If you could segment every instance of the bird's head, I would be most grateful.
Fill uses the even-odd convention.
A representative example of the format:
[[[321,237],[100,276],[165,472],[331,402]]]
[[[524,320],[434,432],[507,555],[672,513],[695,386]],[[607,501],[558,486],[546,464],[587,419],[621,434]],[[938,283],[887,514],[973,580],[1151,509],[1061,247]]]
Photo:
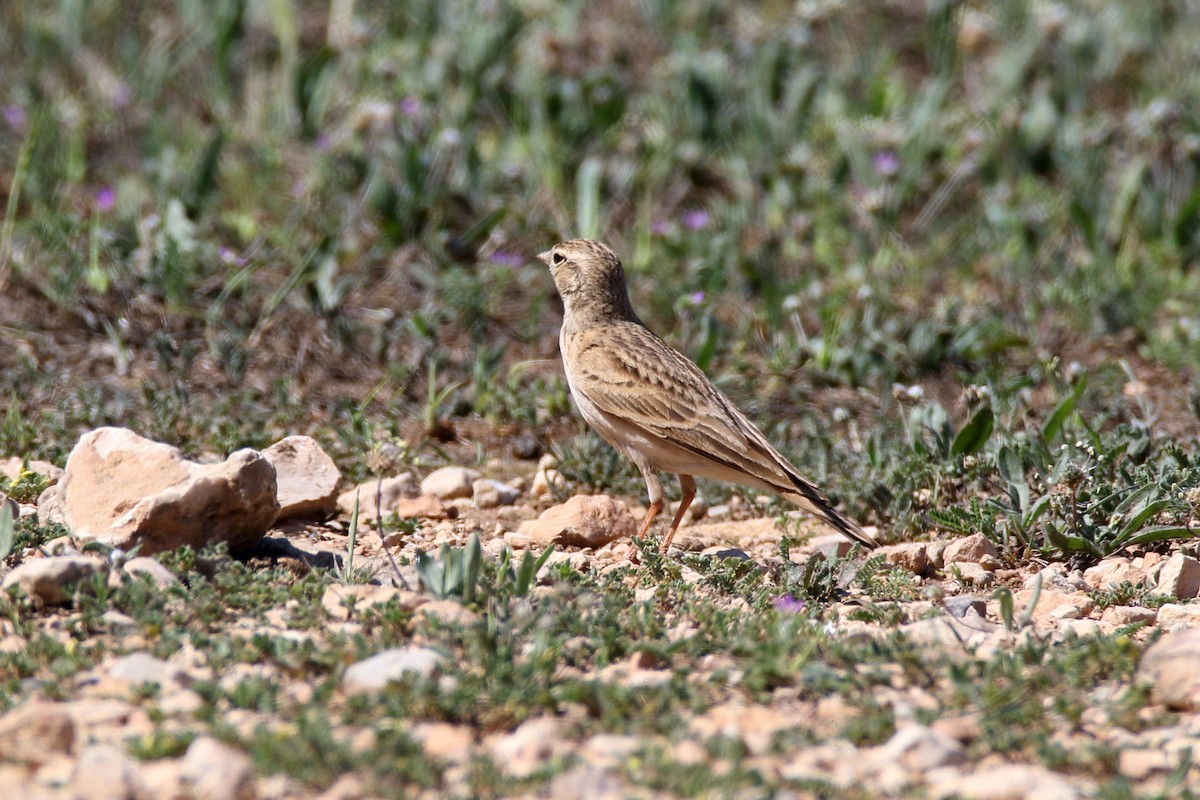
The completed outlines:
[[[573,239],[558,244],[538,256],[548,267],[568,314],[585,313],[596,311],[634,318],[628,296],[622,264],[615,252],[603,243],[588,239]]]

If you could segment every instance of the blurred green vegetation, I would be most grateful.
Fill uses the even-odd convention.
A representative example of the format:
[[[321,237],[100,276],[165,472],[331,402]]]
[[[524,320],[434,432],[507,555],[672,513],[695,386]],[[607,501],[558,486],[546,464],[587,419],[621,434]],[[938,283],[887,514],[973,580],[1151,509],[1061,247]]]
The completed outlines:
[[[1162,442],[1195,437],[1200,393],[1200,185],[1200,8],[1189,2],[933,2],[922,4],[663,2],[318,2],[13,0],[0,9],[0,184],[7,213],[0,234],[0,394],[12,398],[0,419],[0,453],[62,459],[82,429],[117,422],[194,451],[266,444],[287,432],[318,435],[356,478],[372,445],[403,435],[432,460],[450,457],[426,435],[444,419],[490,449],[515,430],[553,438],[580,454],[555,348],[559,301],[533,254],[565,236],[599,236],[624,254],[636,306],[650,325],[694,358],[854,513],[903,535],[931,525],[930,507],[988,525],[966,507],[971,497],[994,500],[1045,544],[1057,534],[1019,506],[1021,481],[1050,492],[1073,457],[1097,491],[1093,523],[1061,504],[1058,549],[1100,520],[1151,482],[1171,496],[1162,525],[1183,524],[1196,468],[1183,456],[1137,477],[1131,465],[1160,463]],[[610,485],[628,485],[619,467],[588,470]],[[1069,395],[1077,398],[1046,438],[1044,425]],[[999,536],[1024,553],[1032,545],[1003,525]],[[1118,453],[1103,470],[1095,453]]]
[[[566,236],[598,236],[624,255],[635,305],[649,325],[697,361],[840,506],[889,540],[984,533],[1006,568],[1048,559],[1080,568],[1132,545],[1144,551],[1191,537],[1200,502],[1200,4],[1186,0],[842,2],[381,0],[5,0],[0,14],[0,454],[63,461],[82,430],[117,423],[195,453],[265,445],[294,432],[319,437],[351,480],[403,464],[468,463],[551,449],[571,492],[588,485],[641,498],[638,473],[574,419],[557,359],[558,298],[534,254]],[[360,612],[356,629],[331,625],[323,593],[339,577],[179,550],[161,557],[181,583],[95,578],[62,616],[0,593],[0,616],[25,645],[0,651],[0,710],[32,694],[68,698],[111,655],[133,644],[163,658],[188,646],[204,654],[213,678],[193,685],[201,709],[173,717],[142,697],[155,731],[126,744],[141,759],[175,757],[206,732],[251,753],[263,774],[285,775],[313,794],[354,773],[374,792],[462,789],[463,796],[527,794],[573,765],[553,758],[531,779],[512,780],[485,756],[450,770],[409,738],[418,721],[470,726],[476,742],[539,715],[561,717],[567,739],[605,732],[646,737],[620,769],[631,785],[688,796],[765,792],[780,776],[758,771],[734,738],[708,737],[701,761],[672,753],[688,721],[720,705],[837,701],[848,713],[776,735],[771,751],[783,753],[835,737],[876,745],[898,728],[897,690],[919,691],[918,722],[951,716],[979,721],[967,758],[996,764],[997,754],[1094,780],[1098,797],[1132,796],[1116,751],[1158,739],[1095,737],[1098,718],[1132,735],[1171,717],[1132,681],[1141,646],[1129,633],[1054,642],[1035,636],[969,659],[900,635],[839,636],[829,602],[856,592],[856,618],[890,629],[920,617],[921,583],[872,556],[790,563],[795,521],[785,518],[779,561],[663,557],[639,540],[641,566],[585,573],[556,558],[534,586],[538,563],[484,560],[478,541],[418,560],[425,589],[469,603],[483,618],[473,625],[420,622],[396,600]],[[415,637],[446,654],[438,679],[406,679],[371,699],[339,693],[346,665]],[[3,531],[10,562],[66,532],[26,516]],[[1145,584],[1093,592],[1098,606],[1162,604]],[[597,675],[638,658],[665,679],[641,686]],[[46,481],[25,471],[0,489],[31,503]],[[836,796],[843,789],[787,778],[787,788]],[[123,639],[106,612],[119,610],[138,639]],[[263,713],[264,724],[233,726],[234,710]],[[703,484],[710,503],[736,490]]]

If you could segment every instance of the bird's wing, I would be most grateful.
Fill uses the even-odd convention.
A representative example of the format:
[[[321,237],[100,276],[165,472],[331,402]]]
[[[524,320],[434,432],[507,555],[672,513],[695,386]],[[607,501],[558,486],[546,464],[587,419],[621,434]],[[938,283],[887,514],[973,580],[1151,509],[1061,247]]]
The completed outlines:
[[[740,472],[783,493],[797,491],[789,466],[755,427],[692,362],[642,326],[629,325],[590,331],[573,355],[572,384],[598,411],[655,439],[686,450],[721,467]]]
[[[854,523],[835,510],[819,490],[772,447],[760,431],[719,391],[696,365],[641,325],[629,324],[584,332],[572,354],[571,384],[598,412],[666,446],[686,450],[700,462],[712,464],[727,480],[740,473],[752,485],[764,485],[821,517],[849,537],[874,548],[875,542]],[[704,476],[703,469],[692,472]]]

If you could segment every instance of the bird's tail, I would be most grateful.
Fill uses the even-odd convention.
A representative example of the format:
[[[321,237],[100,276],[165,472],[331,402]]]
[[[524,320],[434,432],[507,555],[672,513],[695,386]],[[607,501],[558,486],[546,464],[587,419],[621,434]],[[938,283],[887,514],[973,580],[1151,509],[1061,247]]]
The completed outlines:
[[[833,508],[817,487],[800,476],[794,474],[789,476],[796,485],[796,491],[785,493],[785,497],[803,509],[819,517],[844,535],[871,550],[879,544],[857,525]]]

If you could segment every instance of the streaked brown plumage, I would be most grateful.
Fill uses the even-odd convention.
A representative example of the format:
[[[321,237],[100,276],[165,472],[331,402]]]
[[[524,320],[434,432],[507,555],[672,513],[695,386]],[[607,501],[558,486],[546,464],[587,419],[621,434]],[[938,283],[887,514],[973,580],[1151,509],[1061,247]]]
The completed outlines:
[[[678,474],[682,493],[681,503],[661,548],[665,553],[695,493],[694,476],[718,479],[777,493],[824,520],[845,535],[871,548],[877,544],[854,523],[833,509],[817,487],[801,475],[692,362],[646,328],[632,310],[619,257],[606,245],[586,238],[563,242],[538,256],[549,268],[566,308],[559,342],[568,383],[583,418],[610,444],[631,459],[643,474],[651,503],[638,535],[644,536],[663,504],[663,490],[657,471]]]

